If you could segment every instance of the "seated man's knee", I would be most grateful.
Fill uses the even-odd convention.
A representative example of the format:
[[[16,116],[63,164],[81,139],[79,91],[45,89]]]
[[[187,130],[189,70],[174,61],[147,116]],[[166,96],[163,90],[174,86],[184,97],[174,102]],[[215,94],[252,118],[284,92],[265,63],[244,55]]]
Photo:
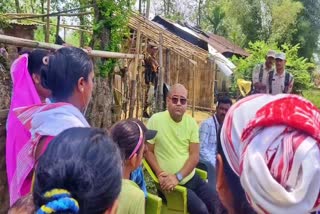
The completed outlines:
[[[209,213],[207,207],[204,202],[200,202],[202,203],[198,203],[193,205],[195,207],[189,208],[191,209],[188,208],[189,213],[192,214],[207,214]]]
[[[188,208],[188,212],[191,214],[209,214],[208,209],[204,201],[201,200],[193,191],[189,190],[188,191],[188,204],[187,202]]]

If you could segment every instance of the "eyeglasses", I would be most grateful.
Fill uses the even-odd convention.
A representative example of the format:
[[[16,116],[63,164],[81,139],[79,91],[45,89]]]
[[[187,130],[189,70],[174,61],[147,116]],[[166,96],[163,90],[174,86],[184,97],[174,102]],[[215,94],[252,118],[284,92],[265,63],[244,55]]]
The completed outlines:
[[[178,104],[179,100],[181,105],[185,105],[187,103],[187,99],[185,98],[180,98],[180,99],[177,97],[173,97],[169,98],[173,101],[171,102],[176,105],[177,104]]]

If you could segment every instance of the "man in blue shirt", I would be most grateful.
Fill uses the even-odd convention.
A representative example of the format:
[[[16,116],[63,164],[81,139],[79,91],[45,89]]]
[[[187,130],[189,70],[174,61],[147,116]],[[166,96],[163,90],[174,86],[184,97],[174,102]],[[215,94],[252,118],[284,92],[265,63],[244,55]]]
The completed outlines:
[[[202,123],[200,127],[199,133],[200,137],[200,160],[204,160],[210,162],[214,168],[216,164],[216,160],[217,136],[224,120],[226,114],[232,104],[232,101],[227,97],[218,100],[216,111],[216,113],[211,117],[203,122]]]

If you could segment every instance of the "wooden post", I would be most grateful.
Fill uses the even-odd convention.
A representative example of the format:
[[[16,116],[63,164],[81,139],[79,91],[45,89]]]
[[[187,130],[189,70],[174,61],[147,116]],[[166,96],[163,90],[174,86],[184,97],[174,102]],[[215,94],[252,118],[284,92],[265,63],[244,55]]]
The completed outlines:
[[[194,115],[195,111],[195,99],[196,83],[196,64],[190,63],[192,67],[193,77],[193,84],[192,82],[193,88],[193,93],[192,108],[192,117],[196,116]],[[192,57],[193,59],[195,58],[193,57]]]
[[[49,42],[50,30],[50,17],[49,19],[50,15],[49,17],[50,11],[50,0],[47,0],[47,18],[46,23],[47,21],[46,26],[46,31],[45,42]]]
[[[171,80],[170,76],[171,78],[170,73],[170,49],[167,48],[166,51],[166,57],[165,72],[164,81],[165,83],[170,85],[170,78]]]
[[[143,109],[143,102],[142,104],[141,94],[143,94],[142,89],[142,80],[141,76],[142,70],[141,72],[142,66],[142,60],[139,60],[138,63],[138,67],[137,72],[138,70],[137,79],[137,101],[136,116],[137,120],[139,118],[139,114],[140,104],[140,102]],[[142,45],[143,39],[142,37],[140,44],[139,42],[139,53],[141,53],[142,49]]]
[[[177,60],[177,72],[175,73],[177,73],[175,81],[175,85],[176,84],[179,82],[179,78],[180,66],[180,55],[178,55]]]
[[[137,88],[137,83],[136,78],[137,80],[137,76],[138,70],[137,72],[139,61],[139,57],[135,57],[133,73],[131,77],[131,90],[130,103],[129,114],[129,118],[132,118],[133,116],[134,109],[135,105]],[[140,27],[139,25],[137,30],[136,45],[136,54],[139,54],[140,45],[140,41],[141,33]]]
[[[67,31],[66,33],[66,28],[64,26],[63,30],[64,28],[64,40],[66,43],[66,37]]]
[[[159,35],[159,69],[158,78],[157,95],[156,99],[157,101],[157,112],[162,111],[164,106],[163,105],[163,86],[164,80],[163,63],[163,36],[161,32]]]
[[[212,107],[214,106],[215,94],[215,90],[217,86],[217,67],[215,61],[213,63],[213,73],[214,71],[213,77],[214,79],[213,84],[214,82],[213,87],[213,100],[211,104],[211,108]]]

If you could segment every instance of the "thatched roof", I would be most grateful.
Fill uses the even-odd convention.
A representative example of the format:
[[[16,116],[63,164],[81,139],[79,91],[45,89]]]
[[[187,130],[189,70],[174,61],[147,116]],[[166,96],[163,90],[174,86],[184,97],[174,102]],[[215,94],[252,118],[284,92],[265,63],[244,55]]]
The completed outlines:
[[[140,27],[141,33],[149,39],[159,44],[159,35],[162,34],[163,38],[163,47],[167,48],[179,54],[180,55],[189,59],[192,59],[192,57],[196,57],[206,62],[208,59],[208,52],[189,42],[164,29],[160,25],[145,18],[137,14],[133,13],[130,18],[129,23],[129,28],[136,30]]]

